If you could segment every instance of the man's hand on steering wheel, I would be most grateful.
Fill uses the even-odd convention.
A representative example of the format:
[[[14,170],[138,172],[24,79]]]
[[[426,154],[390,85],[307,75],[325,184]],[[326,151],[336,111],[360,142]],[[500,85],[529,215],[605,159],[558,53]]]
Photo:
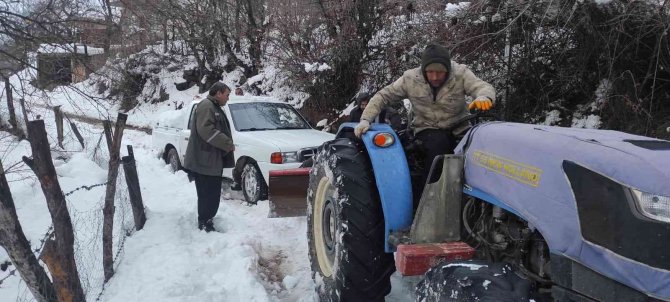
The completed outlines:
[[[493,104],[492,100],[488,97],[478,97],[468,105],[468,110],[476,109],[480,111],[486,111],[490,110],[493,106]]]

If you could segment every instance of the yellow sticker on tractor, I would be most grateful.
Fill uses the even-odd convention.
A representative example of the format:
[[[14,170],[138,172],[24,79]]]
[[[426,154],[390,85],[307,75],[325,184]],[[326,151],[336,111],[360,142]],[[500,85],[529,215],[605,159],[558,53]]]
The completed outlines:
[[[478,165],[494,172],[510,178],[518,182],[532,186],[536,188],[539,184],[542,172],[540,168],[532,166],[501,157],[493,154],[480,151],[474,151],[472,160]]]

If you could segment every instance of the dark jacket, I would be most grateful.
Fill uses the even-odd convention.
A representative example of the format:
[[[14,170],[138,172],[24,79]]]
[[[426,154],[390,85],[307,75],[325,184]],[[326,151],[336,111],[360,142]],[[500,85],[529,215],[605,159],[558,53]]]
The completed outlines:
[[[190,122],[190,128],[191,130],[185,155],[184,166],[187,170],[200,174],[214,176],[221,176],[224,168],[231,168],[235,166],[233,150],[234,146],[229,123],[223,111],[214,98],[210,96],[196,105],[195,114]]]
[[[356,123],[360,122],[360,120],[363,110],[359,107],[358,106],[350,111],[350,122],[354,122]]]
[[[361,102],[370,100],[371,96],[368,92],[360,92],[354,97],[355,101],[355,108],[350,111],[349,118],[349,122],[353,122],[358,123],[360,121],[363,111],[360,106]],[[371,122],[376,122],[383,123],[386,119],[386,111],[384,108],[379,114],[376,119]]]

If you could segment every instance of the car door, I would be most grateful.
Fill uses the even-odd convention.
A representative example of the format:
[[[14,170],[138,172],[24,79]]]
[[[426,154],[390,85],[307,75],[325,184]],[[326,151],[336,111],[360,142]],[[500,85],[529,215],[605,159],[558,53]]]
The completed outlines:
[[[235,157],[236,164],[241,153],[242,155],[243,150],[238,150],[239,146],[238,142],[236,138],[236,132],[231,115],[230,116],[230,111],[227,105],[222,108],[224,114],[224,118],[226,118],[231,131],[231,137],[236,149],[234,153]],[[228,178],[233,179],[233,173],[234,168],[224,168],[223,171],[222,176]]]
[[[179,130],[178,136],[179,144],[178,148],[182,164],[184,161],[185,155],[188,144],[189,139],[191,130],[191,124],[195,114],[195,108],[198,106],[195,103],[191,108],[191,110],[185,119],[186,121],[186,125],[184,129]]]

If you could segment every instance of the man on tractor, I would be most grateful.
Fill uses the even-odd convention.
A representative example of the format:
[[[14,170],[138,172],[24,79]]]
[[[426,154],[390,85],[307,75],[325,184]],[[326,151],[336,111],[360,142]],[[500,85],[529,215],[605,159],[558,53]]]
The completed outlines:
[[[608,130],[589,130],[503,122],[479,123],[464,134],[465,121],[495,116],[488,114],[467,115],[465,94],[475,98],[467,107],[486,111],[493,105],[494,89],[464,66],[450,61],[449,54],[442,46],[429,45],[423,54],[421,67],[406,71],[402,77],[375,95],[364,110],[360,124],[343,124],[334,140],[324,143],[314,157],[307,193],[307,232],[311,269],[319,300],[331,302],[366,301],[383,302],[391,290],[391,276],[396,270],[407,276],[423,274],[432,265],[416,288],[416,301],[472,300],[501,301],[670,301],[670,263],[667,256],[670,249],[670,212],[657,210],[670,202],[670,142]],[[395,132],[387,125],[370,123],[384,105],[405,98],[411,100],[413,115],[409,129],[416,132],[416,137]],[[438,176],[435,182],[429,181],[417,186],[421,173]],[[428,157],[425,163],[413,156],[423,153]],[[425,195],[416,208],[418,189]],[[438,155],[453,152],[457,155],[444,157],[441,164]],[[460,139],[465,142],[457,147],[452,146]],[[425,171],[411,170],[423,167]]]
[[[450,54],[446,48],[440,45],[430,44],[425,49],[422,55],[420,67],[408,70],[396,81],[382,89],[373,96],[363,112],[360,121],[354,132],[359,139],[369,128],[370,124],[381,111],[391,103],[400,101],[407,98],[412,105],[413,118],[409,125],[414,132],[415,138],[423,146],[422,151],[425,159],[421,181],[422,187],[425,182],[434,158],[439,155],[453,153],[456,142],[455,133],[460,133],[468,128],[468,124],[454,125],[456,121],[469,114],[466,108],[465,95],[471,96],[474,100],[468,105],[467,109],[475,108],[482,111],[487,111],[493,106],[495,99],[495,90],[493,86],[477,77],[467,66],[451,61]]]

